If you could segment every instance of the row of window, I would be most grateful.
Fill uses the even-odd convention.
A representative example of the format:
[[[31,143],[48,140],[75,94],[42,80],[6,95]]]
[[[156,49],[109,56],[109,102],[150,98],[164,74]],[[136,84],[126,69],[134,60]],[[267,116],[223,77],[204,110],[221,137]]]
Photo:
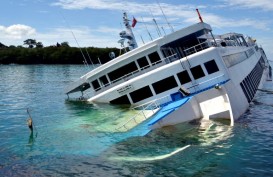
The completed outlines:
[[[101,85],[106,86],[110,85],[109,84],[109,82],[114,82],[118,81],[118,79],[130,73],[132,73],[138,70],[138,66],[136,65],[138,64],[141,69],[150,67],[149,63],[146,57],[144,55],[144,57],[137,59],[136,62],[134,61],[119,68],[115,70],[110,72],[107,74],[109,78],[109,80],[105,75],[91,82],[92,85],[95,91],[96,91],[100,90],[101,86]],[[148,57],[151,63],[153,64],[159,61],[161,61],[160,57],[157,52],[154,52],[150,54],[149,53]],[[137,64],[136,63],[137,61]]]
[[[171,76],[151,84],[151,86],[156,94],[159,94],[179,86],[178,85],[174,76]],[[130,93],[129,94],[133,102],[134,103],[135,103],[153,96],[150,86],[146,86],[141,88]],[[219,69],[214,59],[209,61],[204,63],[204,65],[206,69],[208,74],[211,74],[216,72],[220,70]],[[182,85],[192,81],[190,76],[186,69],[183,71],[177,74],[177,78],[179,79],[180,85]],[[192,75],[194,79],[198,79],[205,76],[205,74],[200,64],[190,69]],[[110,103],[115,104],[130,104],[130,102],[127,96],[128,95],[125,95],[111,101],[110,102]]]
[[[223,59],[225,63],[228,68],[237,64],[247,59],[253,55],[255,53],[253,49],[248,49],[247,51],[234,54],[228,55],[229,56],[224,56]]]
[[[257,90],[262,76],[263,70],[261,63],[262,58],[256,65],[249,75],[240,83],[240,85],[249,103],[252,100]]]
[[[91,82],[92,85],[95,91],[97,91],[101,89],[101,85],[106,86],[110,85],[109,81],[110,82],[114,82],[118,81],[118,79],[130,73],[132,73],[138,70],[138,68],[137,63],[141,69],[147,68],[150,67],[149,63],[146,57],[144,55],[144,57],[137,59],[136,62],[132,62],[117,69],[108,73],[108,79],[105,75]],[[200,65],[197,66],[190,69],[193,75],[194,79],[198,79],[205,76],[205,75]],[[210,74],[219,70],[218,69],[214,60],[209,62],[205,63],[205,67],[207,68],[209,74]],[[154,65],[159,62],[161,61],[160,57],[157,52],[154,52],[148,55],[151,64]],[[186,77],[187,80],[190,77]]]

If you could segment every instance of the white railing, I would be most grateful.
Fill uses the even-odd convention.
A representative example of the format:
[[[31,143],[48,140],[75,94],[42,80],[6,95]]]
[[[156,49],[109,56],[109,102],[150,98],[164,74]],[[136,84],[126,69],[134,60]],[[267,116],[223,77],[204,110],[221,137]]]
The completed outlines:
[[[150,105],[154,104],[158,106],[156,107],[160,107],[159,108],[163,106],[161,105],[165,105],[167,103],[171,102],[172,100],[170,96],[171,95],[167,95],[167,96],[162,97],[148,102],[141,105],[136,106],[130,109],[137,110],[141,109],[142,110]]]
[[[207,87],[212,85],[215,84],[222,82],[228,79],[229,78],[226,78],[225,74],[221,74],[221,75],[214,77],[199,83],[193,85],[187,88],[189,90],[190,90],[191,93],[197,92],[201,90],[206,88]]]
[[[123,128],[127,131],[131,128],[127,126],[129,123],[134,122],[135,124],[132,128],[143,121],[150,117],[155,113],[161,108],[167,104],[171,102],[172,102],[172,98],[169,95],[153,100],[144,104],[131,108],[133,110],[137,110],[141,111],[139,112],[134,116],[130,119],[117,128],[115,129],[119,131],[122,127]],[[228,78],[225,78],[225,74],[224,74],[217,76],[204,81],[197,84],[191,86],[187,88],[191,90],[193,89],[195,90],[191,93],[195,93],[215,84],[225,81]],[[152,114],[150,115],[145,114],[145,110],[146,111],[148,110],[152,111]],[[137,122],[137,119],[138,117],[142,117],[141,121]]]
[[[160,107],[159,106],[156,102],[152,102],[150,103],[144,107],[143,108],[141,111],[136,114],[130,119],[117,128],[115,129],[119,131],[120,131],[121,128],[124,128],[126,131],[134,127],[145,120],[150,117],[159,110]],[[130,127],[126,126],[133,121],[134,124]],[[144,112],[147,111],[151,111],[152,114],[148,114]],[[137,121],[138,118],[141,118],[141,120]]]
[[[96,93],[97,94],[102,92],[125,81],[131,80],[130,79],[155,69],[163,65],[168,64],[175,61],[179,59],[178,54],[176,53],[174,54],[169,56],[161,60],[155,62],[150,65],[145,66],[139,69],[125,75],[98,88],[94,90]],[[213,45],[211,42],[204,42],[199,44],[184,50],[184,51],[187,55],[191,55],[192,54],[208,48]],[[86,96],[86,95],[87,94],[83,95]],[[110,86],[112,87],[109,87]]]
[[[208,42],[204,42],[199,44],[184,50],[184,51],[186,54],[186,56],[190,55],[194,53],[196,53],[202,50],[209,48],[212,44]]]
[[[179,59],[177,54],[173,54],[173,55],[167,57],[161,60],[159,60],[153,63],[151,63],[151,66],[149,65],[143,67],[139,69],[125,75],[106,84],[94,90],[98,93],[102,92],[111,87],[107,87],[109,86],[113,86],[112,87],[121,83],[121,82],[130,80],[130,79],[140,75],[147,72],[155,69],[158,68],[163,65],[168,64]]]
[[[133,110],[137,110],[141,111],[139,112],[134,116],[130,119],[117,128],[115,129],[119,131],[122,128],[124,128],[126,131],[142,122],[147,119],[153,115],[163,106],[168,103],[172,101],[171,97],[168,95],[169,96],[165,96],[158,99],[153,100],[144,104],[131,108]],[[126,126],[133,121],[135,124],[134,126],[130,127]],[[140,118],[138,117],[142,117],[141,121],[137,122],[137,118]],[[149,114],[145,113],[147,111],[151,111]],[[151,113],[152,111],[152,115]]]

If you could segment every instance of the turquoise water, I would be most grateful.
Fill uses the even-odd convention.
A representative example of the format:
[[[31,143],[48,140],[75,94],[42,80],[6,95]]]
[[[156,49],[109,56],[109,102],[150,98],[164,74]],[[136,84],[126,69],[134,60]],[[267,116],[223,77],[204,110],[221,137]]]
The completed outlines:
[[[31,65],[27,66],[13,65],[0,65],[0,176],[273,176],[273,94],[258,92],[248,111],[236,122],[234,127],[230,127],[224,122],[214,122],[209,130],[199,130],[195,123],[177,125],[154,131],[143,137],[132,136],[132,134],[118,133],[112,130],[118,123],[120,118],[127,114],[125,108],[111,105],[94,105],[85,103],[65,102],[64,87],[83,74],[85,70],[83,66],[68,65]],[[30,108],[36,130],[32,136],[26,124],[27,115],[26,108]],[[267,82],[263,88],[273,90],[272,82]]]

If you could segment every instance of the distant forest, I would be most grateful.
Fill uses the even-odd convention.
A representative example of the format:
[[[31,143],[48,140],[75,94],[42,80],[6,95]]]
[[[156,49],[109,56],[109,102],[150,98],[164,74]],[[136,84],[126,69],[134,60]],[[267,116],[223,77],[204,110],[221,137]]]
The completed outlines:
[[[105,63],[111,60],[109,56],[109,52],[114,52],[116,56],[120,55],[120,49],[116,48],[104,48],[88,47],[84,48],[70,47],[68,42],[56,43],[58,44],[46,47],[45,48],[41,42],[37,42],[33,39],[27,39],[22,46],[7,46],[1,43],[0,44],[0,64],[13,64],[11,63],[18,64],[83,64],[87,62],[89,64],[93,63],[94,64]]]

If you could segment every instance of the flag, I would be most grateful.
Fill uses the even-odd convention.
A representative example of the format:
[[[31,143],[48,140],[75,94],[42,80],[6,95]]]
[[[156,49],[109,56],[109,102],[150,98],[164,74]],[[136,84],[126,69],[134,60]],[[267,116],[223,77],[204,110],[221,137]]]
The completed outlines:
[[[132,25],[133,29],[134,28],[137,22],[137,21],[133,16]]]

